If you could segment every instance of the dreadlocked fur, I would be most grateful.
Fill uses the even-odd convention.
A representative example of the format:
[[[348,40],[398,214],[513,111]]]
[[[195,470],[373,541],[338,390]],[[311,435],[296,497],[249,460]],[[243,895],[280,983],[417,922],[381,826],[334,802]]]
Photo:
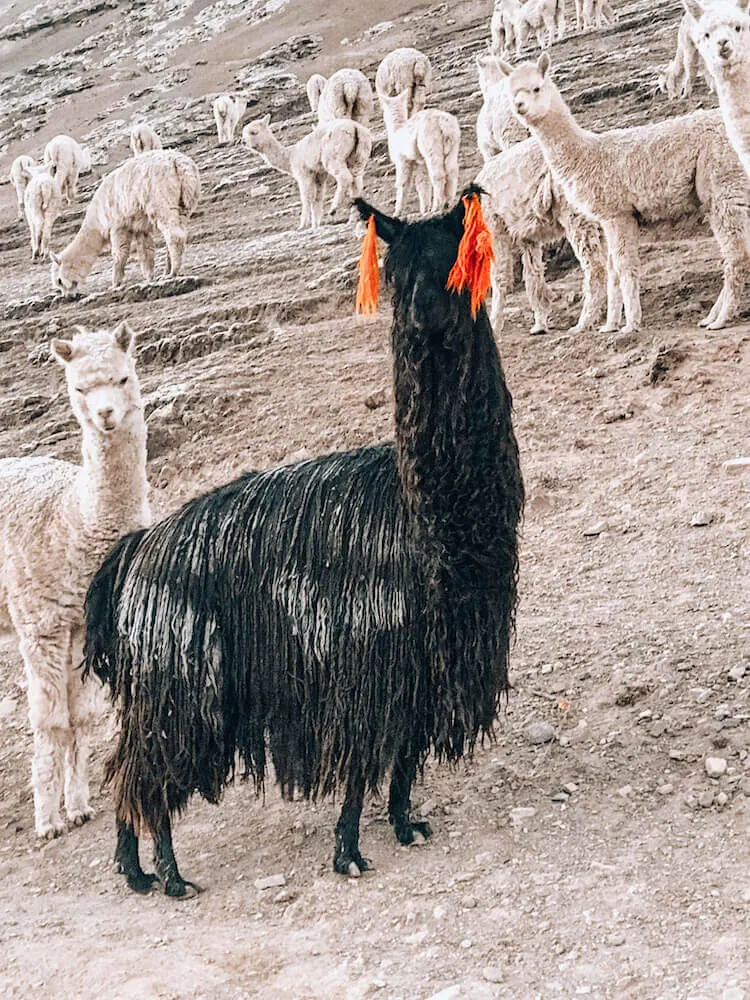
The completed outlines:
[[[194,791],[216,803],[234,770],[235,756],[257,787],[263,786],[268,750],[283,794],[327,795],[343,784],[347,792],[336,831],[335,870],[355,875],[369,866],[359,852],[359,820],[365,788],[376,789],[392,769],[388,813],[402,844],[431,831],[409,817],[411,786],[428,753],[449,761],[471,752],[479,735],[490,731],[501,693],[507,688],[507,662],[516,601],[518,525],[524,503],[510,400],[485,308],[472,320],[468,293],[452,294],[444,288],[463,232],[463,203],[443,217],[411,224],[386,217],[358,199],[363,219],[374,214],[378,235],[390,244],[385,275],[392,288],[396,443],[365,448],[251,474],[196,499],[151,528],[121,540],[91,584],[87,602],[86,668],[110,685],[122,730],[108,768],[118,816],[118,861],[132,888],[147,890],[154,880],[139,869],[137,834],[144,825],[155,836],[157,876],[169,895],[185,895],[192,887],[180,877],[171,847],[170,816],[183,810]]]

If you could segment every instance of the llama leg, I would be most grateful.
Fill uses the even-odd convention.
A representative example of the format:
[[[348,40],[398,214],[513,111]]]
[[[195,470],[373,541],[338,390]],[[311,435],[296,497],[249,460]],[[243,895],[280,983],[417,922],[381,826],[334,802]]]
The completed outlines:
[[[155,244],[151,233],[140,233],[137,239],[137,254],[142,274],[146,281],[153,281],[155,270]]]
[[[132,234],[129,228],[125,227],[118,227],[111,232],[110,237],[113,260],[113,274],[112,278],[113,288],[117,288],[122,282],[130,252],[132,240]]]
[[[618,279],[625,312],[625,325],[620,332],[627,333],[635,332],[639,328],[642,316],[641,312],[639,287],[638,232],[638,224],[632,216],[626,216],[604,222],[602,226],[607,242],[610,256]]]
[[[156,875],[166,895],[173,898],[185,899],[194,898],[201,890],[197,885],[182,878],[178,869],[172,842],[170,821],[168,816],[154,835]]]
[[[158,885],[158,880],[155,874],[147,874],[142,870],[139,859],[138,840],[132,825],[122,820],[117,821],[117,845],[114,859],[116,864],[118,873],[125,875],[129,888],[138,893],[146,893]]]
[[[372,863],[361,855],[359,849],[359,833],[360,819],[364,797],[365,783],[361,775],[353,771],[349,776],[345,798],[339,819],[335,829],[335,850],[333,868],[337,873],[357,877],[363,872],[372,868]]]
[[[400,843],[404,845],[412,844],[420,835],[423,839],[429,838],[432,832],[429,823],[413,821],[410,817],[411,802],[410,798],[411,788],[416,777],[417,765],[414,757],[404,753],[399,753],[394,764],[389,793],[389,820]]]
[[[524,246],[522,255],[524,282],[528,300],[534,314],[534,323],[530,332],[532,335],[541,334],[546,334],[549,326],[550,298],[544,275],[544,266],[542,248],[540,244],[533,244]]]

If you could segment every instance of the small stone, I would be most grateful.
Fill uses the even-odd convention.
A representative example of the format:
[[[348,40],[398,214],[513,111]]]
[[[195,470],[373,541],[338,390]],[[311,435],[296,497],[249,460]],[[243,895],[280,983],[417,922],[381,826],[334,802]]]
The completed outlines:
[[[674,786],[670,783],[664,783],[666,784],[659,785],[656,790],[658,794],[663,795],[667,795],[671,794],[674,790]]]
[[[387,402],[387,391],[382,387],[364,398],[364,404],[368,409],[373,410],[380,408]]]
[[[702,808],[709,808],[713,805],[714,797],[714,791],[710,789],[701,793],[698,797],[698,805]]]
[[[578,785],[573,782],[567,782],[562,786],[562,790],[569,795],[574,794],[578,789]]]
[[[529,724],[524,731],[524,735],[527,741],[533,745],[541,745],[553,741],[556,735],[554,727],[549,723],[540,721]]]
[[[627,784],[617,789],[617,794],[625,798],[629,797],[633,791],[632,785]]]
[[[541,675],[546,675],[551,674],[554,668],[552,664],[543,664],[540,669]]]
[[[729,679],[738,683],[742,680],[746,672],[746,668],[744,664],[740,664],[730,669],[728,673]]]
[[[745,1000],[745,992],[739,987],[733,986],[724,990],[722,996],[722,1000]]]
[[[250,188],[249,193],[251,197],[263,197],[267,196],[270,192],[268,185],[264,184],[259,184]]]
[[[272,888],[276,888],[284,886],[286,883],[286,879],[284,875],[279,873],[256,879],[254,883],[255,888],[260,891]]]
[[[718,757],[707,757],[704,762],[706,773],[710,778],[717,778],[725,774],[727,767],[727,763],[726,759]]]
[[[456,1000],[461,994],[461,986],[457,984],[446,988],[428,998],[428,1000]]]
[[[600,535],[607,530],[607,521],[600,521],[582,530],[583,537],[595,537]]]
[[[483,979],[487,981],[487,982],[499,984],[504,981],[503,971],[498,967],[490,966],[483,969],[482,974]]]
[[[281,904],[293,901],[297,897],[297,893],[291,890],[284,888],[274,896],[273,901],[275,903]]]
[[[437,804],[435,799],[431,798],[423,803],[418,809],[419,816],[428,817],[434,812]]]
[[[750,472],[750,457],[743,457],[735,459],[729,460],[723,463],[722,468],[728,475],[741,475]]]
[[[607,937],[607,944],[613,947],[620,947],[626,943],[626,938],[625,934],[621,933],[614,933]]]
[[[566,803],[569,799],[569,794],[564,791],[560,791],[552,795],[551,801],[557,803]]]
[[[511,823],[515,826],[521,826],[536,816],[537,810],[533,807],[517,807],[510,810],[510,817]]]
[[[742,779],[740,783],[740,789],[746,797],[750,797],[750,776]]]
[[[462,903],[463,907],[469,909],[473,909],[477,907],[478,903],[477,899],[472,896],[467,896],[463,899]]]
[[[473,943],[469,938],[463,939],[460,943],[460,947],[465,950],[472,949]]]
[[[729,802],[729,797],[726,792],[722,791],[716,795],[715,800],[716,804],[719,808],[723,808]]]
[[[446,916],[446,911],[444,907],[438,905],[434,907],[433,912],[433,918],[436,920],[441,920]]]
[[[712,515],[705,511],[699,511],[693,515],[690,521],[690,526],[695,527],[701,527],[710,525],[713,519]]]
[[[5,719],[11,717],[15,712],[17,705],[16,700],[10,697],[4,697],[0,702],[0,719]]]

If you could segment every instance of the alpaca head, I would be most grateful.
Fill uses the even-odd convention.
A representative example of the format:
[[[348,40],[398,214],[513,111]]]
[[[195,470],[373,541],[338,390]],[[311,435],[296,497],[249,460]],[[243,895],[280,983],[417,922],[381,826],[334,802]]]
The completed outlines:
[[[396,96],[390,97],[384,94],[379,94],[384,119],[387,130],[394,129],[399,129],[407,120],[409,116],[409,90],[405,89]]]
[[[548,114],[556,99],[557,91],[550,75],[550,60],[547,53],[543,53],[535,63],[529,62],[522,63],[515,68],[502,61],[498,61],[500,69],[507,78],[515,113],[525,125],[539,124]]]
[[[72,340],[53,339],[50,344],[50,351],[53,357],[64,366],[69,396],[74,414],[82,428],[92,430],[99,435],[109,436],[131,416],[142,413],[142,403],[133,354],[135,336],[127,322],[123,322],[112,331],[88,331],[79,325]]]
[[[706,5],[700,0],[685,0],[686,11],[698,22],[692,34],[702,57],[714,75],[720,77],[739,63],[750,60],[750,16],[748,12],[749,0],[740,0],[736,3],[719,1]]]
[[[489,89],[505,80],[505,75],[500,64],[500,60],[493,55],[488,53],[484,53],[476,56],[476,60],[478,79],[480,89],[484,97],[486,97]]]
[[[243,145],[262,154],[268,149],[269,141],[273,139],[270,127],[271,116],[268,114],[262,118],[253,121],[244,126],[242,133],[242,141]]]
[[[306,91],[312,113],[317,113],[321,95],[327,81],[325,77],[318,73],[311,75],[307,82]]]
[[[73,297],[78,294],[78,290],[80,282],[78,278],[69,273],[65,263],[59,255],[50,250],[51,272],[51,279],[53,287],[56,291],[67,297]]]

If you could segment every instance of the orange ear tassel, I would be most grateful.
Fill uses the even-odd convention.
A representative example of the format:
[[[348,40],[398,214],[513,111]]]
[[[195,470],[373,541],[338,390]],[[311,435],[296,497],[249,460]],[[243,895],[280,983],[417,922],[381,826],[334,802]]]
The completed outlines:
[[[465,207],[464,224],[464,234],[460,242],[456,261],[449,275],[446,287],[451,291],[460,292],[467,288],[470,292],[472,317],[475,317],[490,288],[491,280],[491,265],[494,259],[491,234],[483,218],[480,200],[476,193],[462,199]]]
[[[377,236],[374,216],[371,216],[368,222],[366,235],[363,243],[361,255],[358,263],[359,277],[356,299],[356,309],[358,313],[374,315],[377,311],[380,278],[377,253]]]

